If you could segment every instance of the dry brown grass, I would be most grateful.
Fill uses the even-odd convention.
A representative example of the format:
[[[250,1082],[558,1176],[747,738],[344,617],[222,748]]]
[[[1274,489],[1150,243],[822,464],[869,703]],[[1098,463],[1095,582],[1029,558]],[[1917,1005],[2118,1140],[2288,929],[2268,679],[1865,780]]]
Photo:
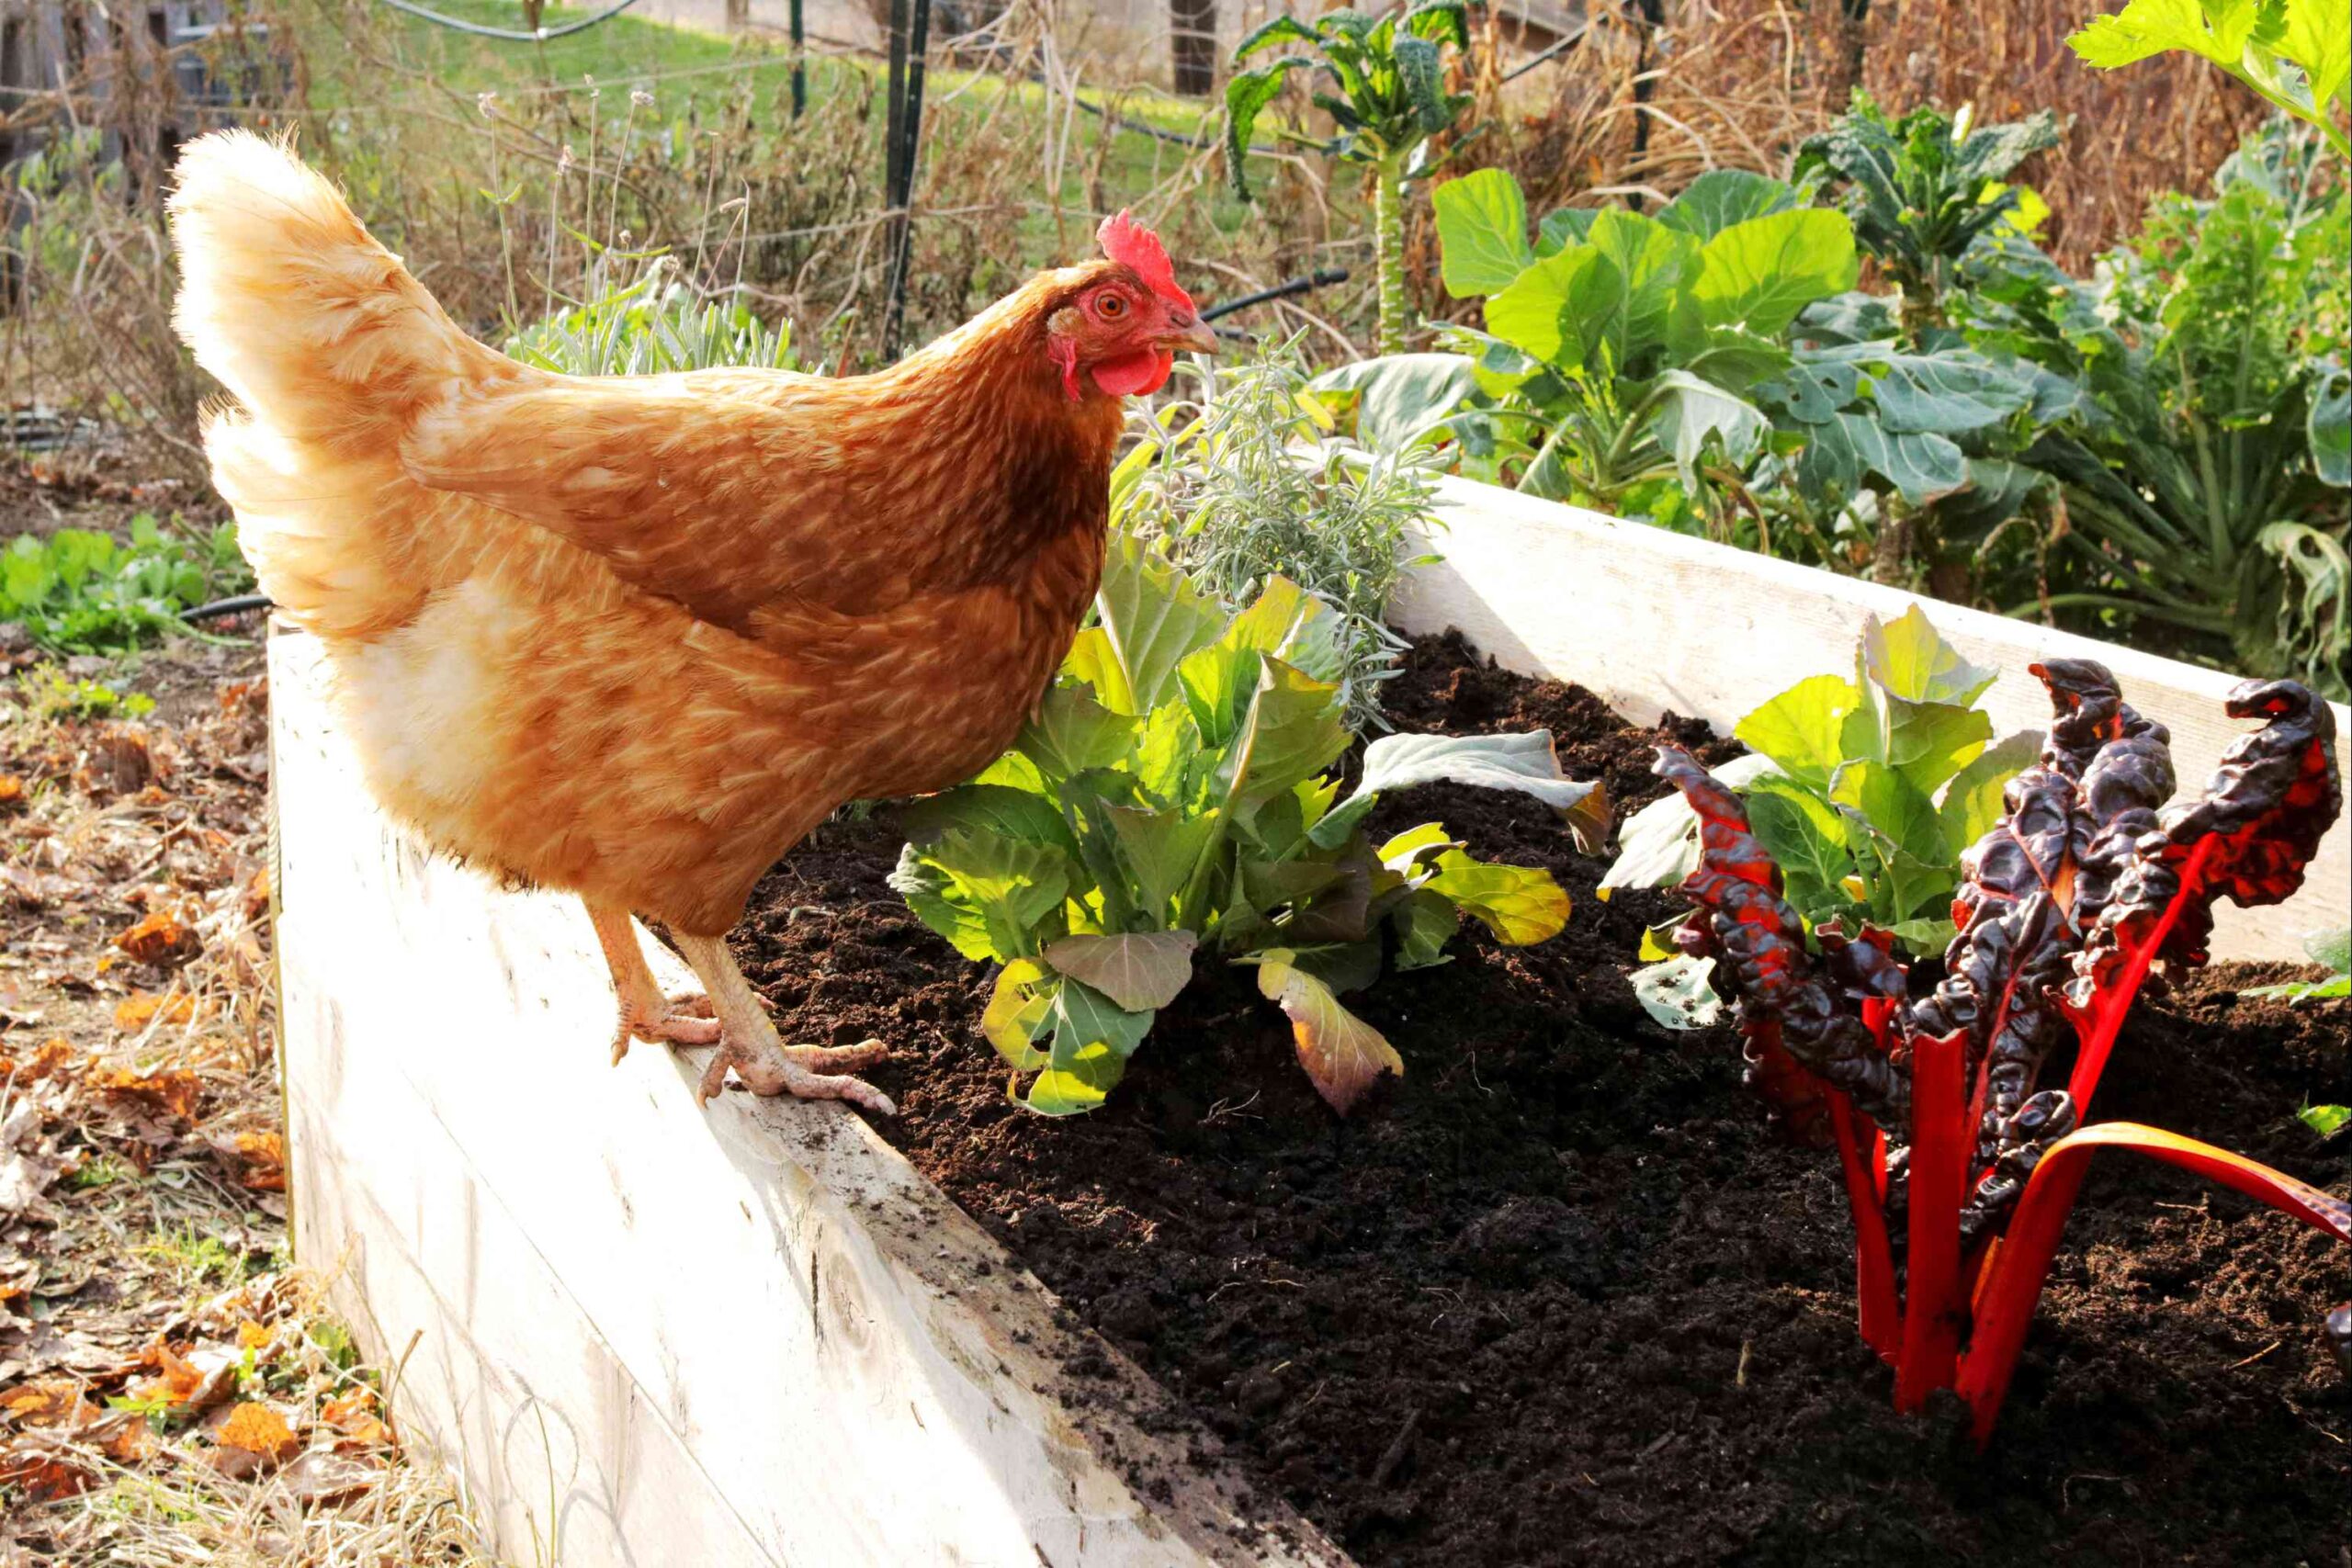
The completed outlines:
[[[1801,8],[1784,0],[1699,0],[1675,9],[1663,37],[1645,49],[1641,28],[1615,11],[1599,15],[1592,47],[1572,52],[1548,79],[1530,77],[1504,141],[1536,205],[1644,190],[1670,194],[1704,168],[1728,166],[1782,173],[1796,144],[1833,118],[1857,84],[1897,113],[1924,102],[1975,105],[1980,119],[2016,119],[2047,107],[2069,122],[2064,143],[2022,171],[2054,209],[2047,236],[2061,262],[2078,268],[2136,229],[2150,197],[2166,189],[2205,190],[2216,166],[2262,115],[2259,101],[2201,62],[2170,56],[2118,73],[2091,70],[2065,47],[2064,39],[2101,7],[2095,0],[2055,6],[2048,0],[1931,0],[1872,6],[1858,31],[1848,27],[1835,4]],[[1634,84],[1646,73],[1655,78],[1650,101],[1637,104]]]
[[[396,1370],[366,1366],[327,1304],[320,1278],[288,1263],[282,1107],[277,1093],[268,931],[266,710],[255,649],[184,647],[145,656],[128,673],[83,661],[62,682],[13,641],[0,625],[0,1563],[489,1566],[492,1561],[446,1474],[403,1450]],[[160,705],[144,717],[89,716],[74,710],[74,680],[126,680]],[[70,521],[107,521],[67,504]]]

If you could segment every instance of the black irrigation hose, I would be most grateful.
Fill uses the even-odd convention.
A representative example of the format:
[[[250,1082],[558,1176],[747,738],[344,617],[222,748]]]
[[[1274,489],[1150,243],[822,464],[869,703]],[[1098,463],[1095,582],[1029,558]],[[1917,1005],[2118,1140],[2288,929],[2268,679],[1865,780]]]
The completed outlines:
[[[1251,306],[1308,292],[1316,288],[1347,281],[1351,275],[1346,269],[1329,268],[1291,279],[1278,285],[1202,309],[1198,313],[1203,321],[1213,321]]]
[[[274,608],[274,601],[266,594],[254,593],[225,598],[183,611],[180,617],[185,622],[195,624]]]
[[[618,0],[602,12],[561,26],[526,30],[494,28],[440,14],[408,0],[380,0],[387,6],[462,33],[503,41],[539,43],[582,32],[633,7],[639,0]]]

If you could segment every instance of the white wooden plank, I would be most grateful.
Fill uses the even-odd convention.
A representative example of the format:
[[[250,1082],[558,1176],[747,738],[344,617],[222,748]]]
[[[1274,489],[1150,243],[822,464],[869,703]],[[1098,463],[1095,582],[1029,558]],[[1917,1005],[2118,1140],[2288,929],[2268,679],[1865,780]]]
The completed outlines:
[[[1668,711],[1705,719],[1724,733],[1749,710],[1806,676],[1849,669],[1864,615],[1891,619],[1918,602],[1944,636],[1973,661],[2003,671],[1984,700],[2001,733],[2048,726],[2048,699],[2025,666],[2044,656],[2098,659],[2117,673],[2128,702],[2169,728],[2182,788],[2200,790],[2228,742],[2244,729],[2222,706],[2234,676],[1675,534],[1464,480],[1445,479],[1440,484],[1439,527],[1412,545],[1442,553],[1444,563],[1410,573],[1391,610],[1394,620],[1416,634],[1458,626],[1477,649],[1515,671],[1582,684],[1641,723]],[[2217,958],[2301,958],[2303,935],[2352,923],[2352,829],[2340,820],[2324,840],[2296,898],[2257,911],[2220,905],[2213,950]],[[2352,712],[2334,704],[2340,744],[2352,744]]]
[[[292,1099],[322,1104],[297,1159],[311,1181],[367,1191],[347,1227],[417,1258],[429,1277],[468,1281],[410,1311],[453,1308],[518,1385],[547,1382],[546,1362],[617,1366],[617,1384],[566,1383],[566,1427],[602,1442],[599,1474],[627,1475],[640,1404],[708,1483],[677,1507],[730,1512],[756,1551],[791,1563],[1166,1564],[1213,1562],[1344,1562],[1344,1556],[1274,1498],[1250,1498],[1205,1441],[1148,1435],[1186,1429],[1161,1391],[1091,1334],[1059,1328],[1046,1292],[863,1123],[839,1108],[725,1096],[705,1112],[691,1099],[700,1057],[639,1046],[616,1070],[605,1065],[615,1004],[577,900],[507,890],[419,851],[368,806],[322,701],[322,670],[307,639],[279,637],[271,666],[289,1030],[310,1037],[288,1055]],[[495,1269],[477,1280],[449,1249],[459,1213],[503,1211],[558,1292],[532,1297],[528,1335],[487,1337],[474,1315],[518,1287]],[[382,1105],[432,1127],[464,1161],[456,1190],[378,1201],[380,1153],[352,1129]],[[465,1474],[501,1506],[543,1521],[547,1504],[497,1468],[467,1460]],[[1148,1507],[1101,1459],[1112,1451],[1154,1482]],[[1080,1358],[1107,1371],[1079,1382],[1067,1369]]]

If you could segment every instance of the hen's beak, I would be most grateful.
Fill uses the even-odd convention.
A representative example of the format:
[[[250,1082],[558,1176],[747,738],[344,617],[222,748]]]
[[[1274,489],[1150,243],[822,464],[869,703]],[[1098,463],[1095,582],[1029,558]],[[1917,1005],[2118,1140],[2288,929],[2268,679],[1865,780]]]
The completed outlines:
[[[1167,331],[1160,338],[1162,347],[1208,354],[1215,354],[1219,343],[1213,329],[1196,314],[1171,310]]]

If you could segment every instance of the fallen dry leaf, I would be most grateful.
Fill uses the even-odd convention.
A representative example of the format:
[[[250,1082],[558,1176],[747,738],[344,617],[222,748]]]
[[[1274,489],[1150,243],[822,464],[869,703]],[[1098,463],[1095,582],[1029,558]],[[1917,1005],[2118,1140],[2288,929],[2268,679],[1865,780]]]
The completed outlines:
[[[175,911],[167,909],[155,909],[114,939],[114,946],[136,962],[159,967],[187,961],[201,952],[201,942],[195,930],[181,920]]]
[[[63,1036],[52,1036],[27,1055],[20,1056],[0,1055],[0,1080],[13,1080],[20,1085],[62,1076],[70,1066],[74,1052],[71,1044]]]
[[[277,1132],[245,1132],[237,1134],[233,1140],[225,1145],[215,1143],[215,1148],[236,1162],[239,1168],[238,1179],[244,1188],[254,1191],[285,1192],[287,1186],[283,1136]]]
[[[268,1344],[272,1337],[271,1330],[249,1318],[240,1322],[237,1328],[236,1340],[240,1348],[258,1350]]]
[[[86,1079],[90,1086],[112,1099],[164,1111],[184,1120],[194,1117],[202,1092],[200,1081],[194,1073],[181,1069],[163,1069],[148,1074],[130,1068],[95,1069]]]
[[[19,1487],[27,1502],[48,1502],[74,1496],[88,1489],[95,1478],[89,1470],[79,1462],[68,1440],[52,1433],[30,1433],[20,1436],[0,1451],[0,1484]]]
[[[141,1404],[182,1406],[194,1413],[208,1410],[224,1402],[235,1390],[239,1359],[224,1348],[201,1348],[184,1358],[160,1338],[149,1349],[149,1363],[158,1368],[155,1375],[135,1381],[128,1391],[130,1397]]]
[[[17,904],[29,910],[38,910],[73,895],[81,885],[69,878],[10,863],[0,863],[0,889]]]
[[[79,1429],[96,1412],[85,1398],[85,1385],[77,1379],[52,1376],[40,1378],[16,1386],[0,1394],[0,1409],[24,1428]]]
[[[390,1427],[377,1414],[375,1394],[371,1389],[360,1385],[328,1402],[321,1411],[321,1421],[357,1442],[371,1446],[392,1446],[397,1439]]]
[[[278,1473],[276,1483],[304,1503],[325,1503],[344,1500],[371,1487],[384,1474],[381,1463],[373,1460],[315,1449],[304,1452],[285,1465]]]

